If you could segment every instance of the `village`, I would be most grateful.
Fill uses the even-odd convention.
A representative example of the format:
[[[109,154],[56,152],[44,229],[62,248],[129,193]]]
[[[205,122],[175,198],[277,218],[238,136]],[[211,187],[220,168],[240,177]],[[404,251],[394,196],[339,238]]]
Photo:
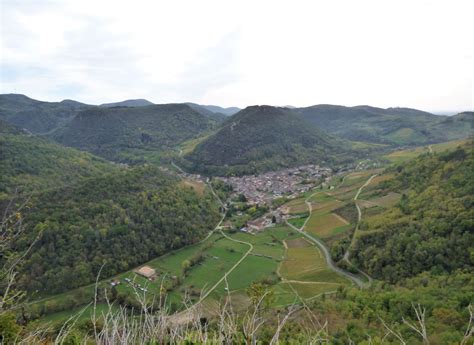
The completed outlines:
[[[234,202],[229,200],[236,200],[244,197],[245,203],[247,207],[255,206],[267,208],[268,212],[257,217],[250,217],[243,226],[238,226],[238,230],[243,232],[254,233],[284,221],[290,216],[286,205],[274,207],[274,200],[281,198],[292,199],[312,189],[321,182],[323,185],[334,172],[329,168],[313,164],[263,173],[258,175],[246,175],[238,177],[217,177],[217,179],[232,187],[232,193],[230,199],[226,202],[229,208]],[[175,165],[178,171],[178,174],[181,178],[202,183],[209,182],[209,179],[201,175],[187,173]],[[229,220],[226,227],[231,228],[235,225]],[[237,217],[245,217],[244,212],[237,212]]]
[[[250,175],[239,177],[219,177],[223,182],[232,186],[234,195],[244,194],[248,204],[270,205],[273,200],[280,197],[285,196],[292,198],[313,188],[320,181],[331,174],[332,170],[328,168],[321,167],[318,165],[306,165],[303,166],[264,173],[259,175]]]
[[[238,228],[239,231],[253,234],[267,228],[283,222],[290,217],[289,211],[288,207],[284,205],[275,207],[274,200],[282,198],[291,199],[295,198],[312,189],[319,183],[324,183],[332,173],[331,169],[318,166],[319,165],[306,165],[303,166],[264,173],[259,175],[250,175],[239,177],[218,177],[221,181],[232,186],[233,191],[232,198],[234,200],[243,196],[247,206],[253,206],[267,208],[268,212],[256,218],[250,219],[245,222],[245,225]],[[236,216],[244,216],[243,212],[239,212]]]

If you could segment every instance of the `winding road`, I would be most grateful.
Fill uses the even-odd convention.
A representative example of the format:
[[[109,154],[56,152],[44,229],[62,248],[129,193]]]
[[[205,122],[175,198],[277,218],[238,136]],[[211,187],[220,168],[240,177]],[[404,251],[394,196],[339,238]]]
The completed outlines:
[[[328,267],[335,272],[349,279],[356,284],[359,288],[365,287],[365,282],[355,275],[340,268],[333,261],[329,251],[325,244],[319,239],[304,231],[307,223],[311,217],[312,213],[312,205],[309,200],[315,195],[322,192],[318,191],[310,195],[305,201],[309,211],[309,215],[300,229],[296,227],[292,224],[287,221],[285,221],[287,225],[304,236],[319,247],[323,254],[326,260]],[[338,187],[340,187],[344,183],[346,174]]]
[[[329,251],[323,242],[309,234],[300,228],[296,227],[290,223],[286,222],[291,228],[300,233],[318,246],[322,252],[325,257],[327,264],[330,269],[354,282],[358,286],[362,288],[366,284],[358,277],[336,266],[330,255]],[[311,211],[310,214],[311,217]]]
[[[339,268],[333,261],[329,251],[324,242],[312,235],[308,233],[304,230],[312,214],[312,203],[309,201],[312,197],[321,192],[317,191],[304,200],[309,210],[309,215],[300,229],[286,221],[286,224],[296,231],[300,233],[319,247],[325,257],[328,267],[337,273],[349,279],[361,288],[365,287],[373,281],[373,279],[369,275],[362,271],[358,270],[359,273],[366,277],[369,282],[368,284],[361,279],[356,275]],[[352,245],[355,239],[355,233],[358,229],[362,214],[357,202],[355,203],[358,213],[358,222],[350,245],[343,258],[349,263],[348,256],[349,258],[349,249]],[[359,188],[353,200],[356,201],[362,191],[378,174],[374,174]],[[346,174],[338,187],[340,187],[344,182]]]
[[[222,217],[220,221],[213,230],[210,231],[206,238],[201,241],[202,242],[206,241],[216,230],[219,230],[222,235],[227,239],[231,241],[249,246],[249,248],[241,258],[211,287],[202,295],[200,297],[198,301],[186,309],[169,317],[173,323],[180,323],[187,322],[193,318],[195,312],[195,308],[199,305],[222,283],[227,277],[230,274],[245,260],[255,247],[251,243],[239,240],[234,239],[227,235],[220,229],[221,225],[225,218],[226,211],[226,207],[215,191],[210,183],[207,183],[212,193],[218,201],[223,208]],[[176,165],[172,161],[172,165],[180,171],[184,172],[180,167]]]

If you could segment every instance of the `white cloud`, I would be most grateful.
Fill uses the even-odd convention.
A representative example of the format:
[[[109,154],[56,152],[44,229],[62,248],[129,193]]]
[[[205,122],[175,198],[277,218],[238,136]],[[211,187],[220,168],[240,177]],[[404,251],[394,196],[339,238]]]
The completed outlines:
[[[429,110],[457,110],[473,108],[473,26],[470,1],[293,1],[133,1],[17,1],[3,0],[2,4],[1,61],[1,92],[20,92],[39,99],[54,100],[69,98],[91,103],[109,102],[129,98],[146,98],[156,102],[192,101],[209,104],[246,106],[252,104],[292,104],[298,106],[325,103],[352,105],[365,104],[380,106],[406,106]]]

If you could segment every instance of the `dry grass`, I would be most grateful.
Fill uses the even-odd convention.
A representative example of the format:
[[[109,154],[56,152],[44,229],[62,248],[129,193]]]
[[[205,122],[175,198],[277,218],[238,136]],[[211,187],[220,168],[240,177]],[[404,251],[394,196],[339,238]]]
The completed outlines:
[[[203,195],[206,187],[205,183],[199,181],[188,179],[186,179],[182,181],[182,185],[193,188],[199,195]]]
[[[282,262],[280,270],[280,274],[286,279],[290,280],[294,279],[298,280],[302,274],[306,272],[319,269],[323,269],[326,267],[326,263],[319,249],[314,246],[307,247],[298,247],[288,248],[287,253],[286,259]]]
[[[401,196],[399,193],[396,193],[392,192],[382,197],[380,197],[367,200],[372,203],[378,205],[376,206],[389,207],[394,206],[400,200]]]
[[[312,215],[306,226],[305,230],[322,238],[332,237],[334,229],[348,224],[348,222],[344,220],[339,216],[332,213],[325,213],[327,214],[320,215],[316,214]]]
[[[291,240],[286,240],[285,242],[289,249],[290,248],[299,248],[308,247],[312,245],[306,238],[301,237]]]

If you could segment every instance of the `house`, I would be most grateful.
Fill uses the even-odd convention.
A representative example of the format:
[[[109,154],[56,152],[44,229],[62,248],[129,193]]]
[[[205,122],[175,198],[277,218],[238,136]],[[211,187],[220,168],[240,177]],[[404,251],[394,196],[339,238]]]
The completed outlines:
[[[111,286],[114,287],[120,284],[120,281],[116,280],[112,280],[110,283]]]
[[[249,221],[248,220],[247,225],[250,230],[257,231],[261,230],[266,227],[269,223],[268,219],[267,219],[263,217],[255,220]]]
[[[136,271],[136,273],[144,277],[149,279],[155,277],[156,273],[156,270],[148,266],[143,266]]]

